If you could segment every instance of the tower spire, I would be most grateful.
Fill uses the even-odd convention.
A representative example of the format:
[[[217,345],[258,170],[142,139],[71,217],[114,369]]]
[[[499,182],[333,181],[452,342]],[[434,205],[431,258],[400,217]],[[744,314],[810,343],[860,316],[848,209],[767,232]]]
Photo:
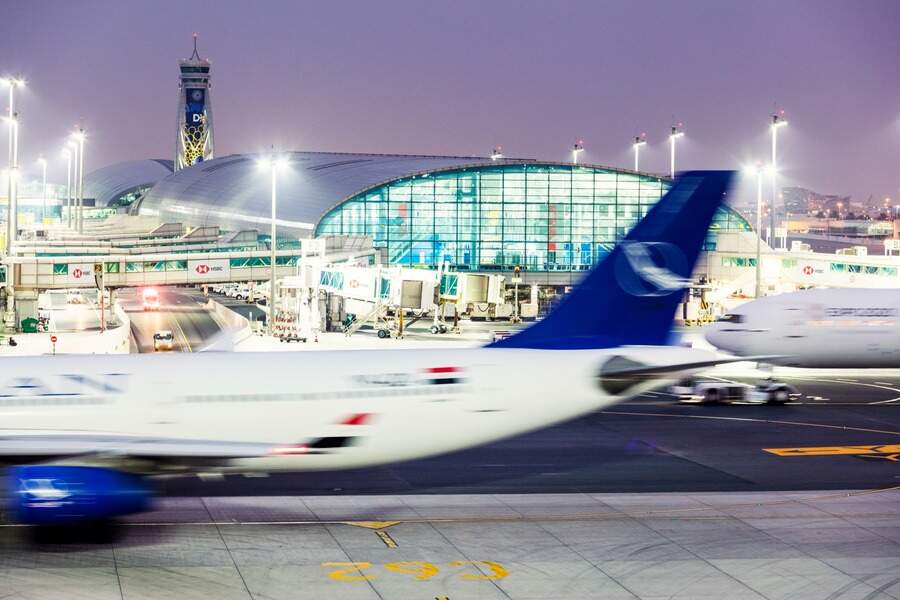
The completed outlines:
[[[193,52],[191,56],[191,60],[200,60],[197,45],[198,33],[194,32],[193,35]]]

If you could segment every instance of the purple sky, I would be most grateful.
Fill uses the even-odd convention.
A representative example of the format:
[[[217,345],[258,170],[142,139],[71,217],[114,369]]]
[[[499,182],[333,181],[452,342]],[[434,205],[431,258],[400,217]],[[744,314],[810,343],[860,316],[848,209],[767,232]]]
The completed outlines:
[[[213,61],[213,103],[217,154],[261,150],[275,144],[282,149],[483,155],[500,143],[507,155],[567,161],[574,140],[584,138],[587,162],[631,167],[631,138],[646,130],[650,143],[642,157],[643,169],[664,173],[669,165],[665,135],[674,118],[683,122],[687,134],[677,153],[680,168],[732,168],[769,154],[767,119],[776,101],[792,123],[778,140],[785,185],[799,184],[827,193],[900,198],[900,1],[728,1],[514,2],[477,0],[388,2],[64,1],[9,0],[0,19],[0,71],[24,73],[30,86],[20,97],[22,162],[31,164],[40,152],[58,158],[64,135],[81,117],[90,136],[86,170],[129,158],[173,158],[178,59],[190,54],[191,32],[200,32],[200,53]]]

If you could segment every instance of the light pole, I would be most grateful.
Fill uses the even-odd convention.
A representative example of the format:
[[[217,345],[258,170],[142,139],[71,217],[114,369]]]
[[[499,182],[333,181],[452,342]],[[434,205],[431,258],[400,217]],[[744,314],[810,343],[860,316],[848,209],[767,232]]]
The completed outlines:
[[[576,165],[578,164],[578,155],[585,150],[584,149],[583,140],[579,140],[573,145],[572,156],[572,163]]]
[[[41,222],[42,226],[46,218],[47,185],[46,181],[47,167],[47,160],[41,156],[36,160],[42,169],[42,199]]]
[[[761,297],[761,256],[762,198],[763,176],[770,168],[763,166],[761,162],[747,168],[746,171],[751,175],[755,175],[757,180],[756,235],[757,233],[756,246],[755,283],[755,298]]]
[[[77,203],[76,226],[78,233],[83,233],[83,203],[84,159],[84,146],[85,136],[83,127],[79,127],[79,130],[73,133],[72,137],[77,144],[76,149],[76,175],[75,184]]]
[[[669,139],[670,143],[670,177],[674,179],[675,171],[675,157],[676,139],[684,136],[681,123],[678,124],[671,127]]]
[[[268,310],[268,335],[274,335],[276,280],[276,251],[277,247],[276,234],[277,192],[277,175],[279,170],[287,165],[288,161],[285,156],[272,156],[259,162],[260,169],[269,170],[271,175],[271,240],[270,245],[271,249],[270,264],[270,287],[269,298],[267,302]]]
[[[647,145],[646,137],[646,133],[642,133],[640,136],[636,136],[633,143],[634,157],[634,171],[639,171],[639,153],[640,147]]]
[[[772,154],[771,165],[772,199],[772,207],[770,225],[772,232],[772,239],[776,238],[775,231],[775,226],[776,222],[775,215],[775,204],[778,197],[777,186],[777,133],[778,129],[787,125],[788,121],[784,119],[784,110],[771,115],[771,123],[770,127],[771,133],[771,146]],[[785,205],[785,220],[787,217],[787,210]],[[786,230],[784,239],[786,248]]]
[[[8,192],[8,217],[6,247],[6,254],[10,256],[17,234],[17,213],[18,209],[17,202],[18,148],[18,119],[15,107],[15,92],[18,87],[22,87],[26,84],[21,77],[8,77],[4,79],[9,88],[9,102],[7,119],[10,127],[9,134],[8,167],[9,171]],[[11,279],[8,273],[7,282]],[[8,285],[9,291],[12,285]]]
[[[66,204],[66,211],[67,215],[68,227],[71,228],[71,179],[72,153],[67,146],[63,151],[63,156],[65,157],[67,164]]]

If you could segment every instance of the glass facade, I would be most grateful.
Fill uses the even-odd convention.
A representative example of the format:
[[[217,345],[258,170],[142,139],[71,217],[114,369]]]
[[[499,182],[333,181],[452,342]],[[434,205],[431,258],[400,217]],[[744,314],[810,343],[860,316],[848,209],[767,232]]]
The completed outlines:
[[[479,271],[508,270],[518,265],[529,271],[582,271],[607,254],[671,186],[667,179],[594,167],[529,163],[453,169],[396,180],[355,196],[328,212],[316,226],[315,235],[370,235],[376,247],[386,249],[390,264],[434,266],[445,260],[457,269]],[[716,230],[751,230],[748,222],[732,210],[723,207],[715,217],[706,249],[714,249]]]

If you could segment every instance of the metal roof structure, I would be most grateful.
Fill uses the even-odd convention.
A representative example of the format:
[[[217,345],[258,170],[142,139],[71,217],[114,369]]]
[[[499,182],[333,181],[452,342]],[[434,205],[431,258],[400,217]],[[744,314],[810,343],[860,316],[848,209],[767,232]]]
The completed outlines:
[[[146,159],[121,162],[101,168],[86,174],[84,180],[84,197],[96,199],[96,206],[106,206],[112,201],[133,190],[151,186],[173,172],[173,161],[162,159]]]
[[[315,152],[285,152],[289,164],[277,176],[277,213],[279,226],[311,233],[319,219],[330,209],[339,203],[374,186],[400,178],[436,170],[503,163],[508,164],[534,163],[528,159],[504,159],[494,161],[487,157],[428,156]],[[139,214],[155,215],[166,221],[180,222],[195,226],[219,225],[227,229],[266,229],[270,223],[271,205],[271,179],[266,171],[260,170],[258,163],[266,154],[239,154],[221,157],[183,169],[162,179],[146,194],[139,206]]]

